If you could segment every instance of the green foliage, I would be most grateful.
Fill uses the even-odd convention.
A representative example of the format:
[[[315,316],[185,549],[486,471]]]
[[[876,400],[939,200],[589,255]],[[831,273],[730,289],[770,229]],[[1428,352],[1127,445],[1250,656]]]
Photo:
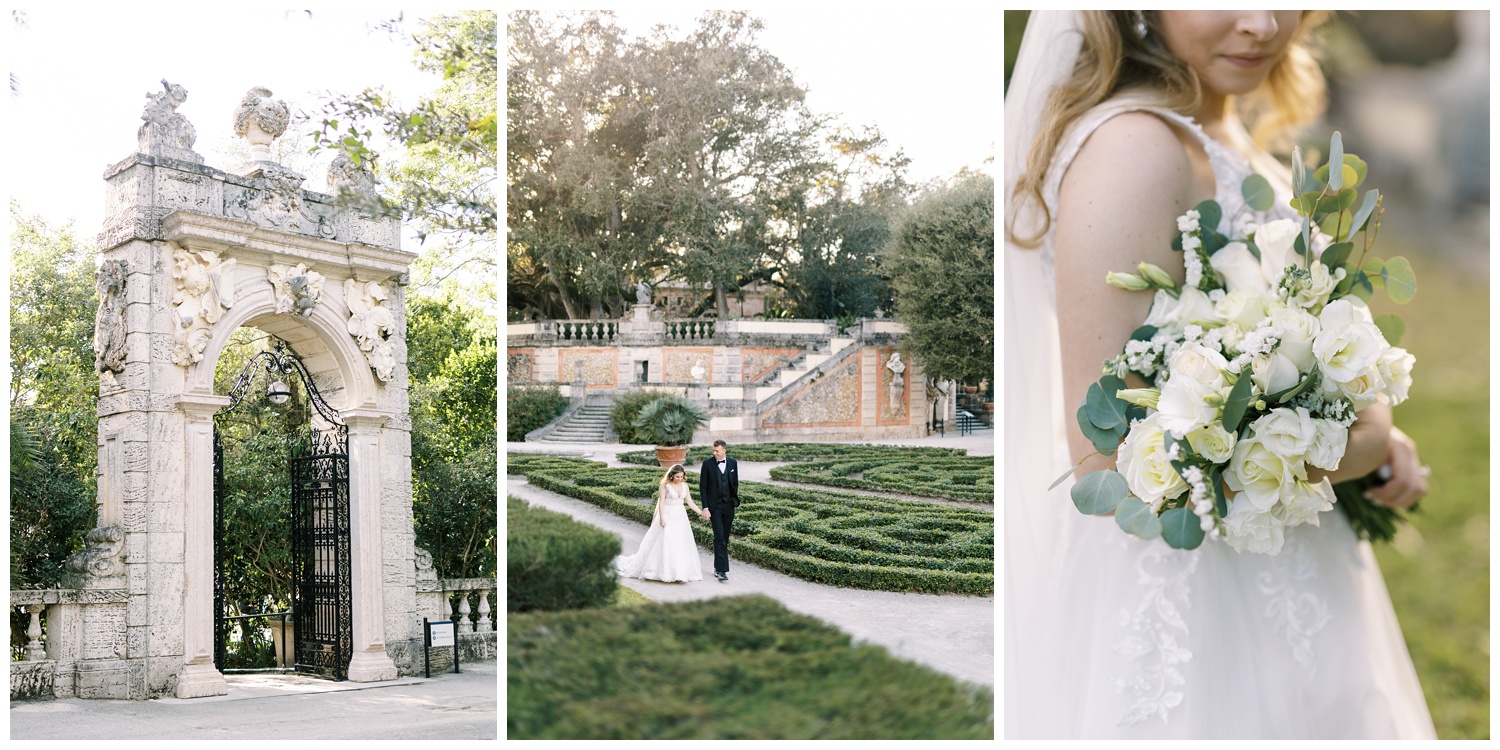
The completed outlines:
[[[794,614],[766,596],[749,596],[591,611],[523,614],[507,616],[507,735],[520,739],[994,739],[993,696],[989,690],[966,685],[926,667],[895,659],[879,646],[854,643],[849,636],[806,615]]]
[[[666,447],[679,446],[690,442],[695,431],[707,424],[707,413],[692,400],[673,394],[664,394],[646,404],[637,415],[633,423],[638,433],[648,437],[653,444]]]
[[[993,456],[959,456],[910,460],[886,455],[877,450],[868,458],[799,463],[771,468],[770,475],[773,479],[852,489],[878,491],[987,503],[994,502]]]
[[[811,581],[840,586],[878,590],[990,595],[994,584],[994,519],[992,513],[935,504],[740,482],[741,505],[735,514],[734,557]],[[529,484],[588,502],[642,524],[651,522],[660,470],[644,468],[608,469],[594,461],[510,454],[510,472],[523,471]],[[707,548],[712,544],[712,530],[704,524],[692,527],[697,542]],[[688,485],[695,483],[696,470],[689,466]]]
[[[58,585],[63,575],[62,564],[67,557],[82,547],[84,537],[96,523],[94,482],[83,480],[69,441],[65,437],[72,429],[59,415],[24,408],[11,412],[12,442],[19,431],[35,448],[34,456],[19,457],[13,451],[11,462],[10,541],[10,572],[12,589],[50,588]]]
[[[632,391],[616,399],[610,410],[610,423],[617,435],[619,442],[627,444],[652,444],[652,437],[634,425],[636,418],[645,406],[666,393],[665,391],[644,388]],[[654,452],[652,452],[651,465],[655,464]]]
[[[1080,512],[1090,515],[1102,515],[1112,512],[1127,496],[1129,491],[1124,477],[1116,471],[1104,470],[1090,473],[1079,479],[1070,490],[1072,501]]]
[[[910,331],[902,344],[921,362],[928,377],[971,383],[993,378],[994,346],[994,179],[983,174],[966,174],[947,185],[928,191],[897,221],[892,240],[882,255],[882,269],[891,282],[895,300],[895,315]]]
[[[232,425],[225,423],[221,430],[230,434],[222,435],[224,467],[224,581],[227,603],[239,614],[281,610],[291,604],[294,569],[291,527],[292,505],[288,457],[307,444],[305,414],[291,415],[272,408],[263,399],[257,404],[242,404],[241,409],[254,413],[253,417],[236,409],[231,418],[246,420]]]
[[[507,612],[572,609],[605,606],[614,598],[617,582],[613,560],[622,551],[618,537],[578,522],[565,515],[530,506],[511,496],[508,500],[507,555]]]
[[[728,454],[738,460],[751,461],[778,462],[842,460],[926,461],[967,455],[963,449],[951,448],[832,443],[804,443],[777,442],[728,445]],[[654,451],[634,451],[617,454],[617,458],[620,462],[651,466],[658,465]],[[711,455],[712,445],[690,446],[687,460],[696,464]]]
[[[507,394],[507,440],[511,442],[523,442],[528,433],[549,423],[563,413],[569,404],[569,400],[561,395],[557,386],[553,384],[541,386],[509,386]]]

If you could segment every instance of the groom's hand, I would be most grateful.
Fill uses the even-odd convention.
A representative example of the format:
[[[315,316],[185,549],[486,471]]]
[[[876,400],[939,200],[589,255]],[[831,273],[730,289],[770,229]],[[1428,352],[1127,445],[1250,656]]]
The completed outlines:
[[[705,520],[709,520],[710,516],[710,512],[706,509],[701,510],[701,517]]]

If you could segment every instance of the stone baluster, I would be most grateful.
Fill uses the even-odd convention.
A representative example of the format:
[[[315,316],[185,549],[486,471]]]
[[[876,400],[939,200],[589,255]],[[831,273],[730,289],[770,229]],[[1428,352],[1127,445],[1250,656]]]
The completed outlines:
[[[468,599],[468,590],[460,590],[457,605],[457,633],[474,633],[474,628],[470,616],[471,609]]]
[[[479,589],[478,608],[478,618],[476,632],[484,633],[493,630],[493,625],[490,617],[491,609],[488,599],[490,589]]]
[[[24,606],[24,610],[30,615],[29,623],[27,629],[28,642],[24,648],[24,661],[41,661],[46,659],[45,648],[40,639],[42,632],[40,622],[40,614],[46,607],[42,604],[30,604]]]

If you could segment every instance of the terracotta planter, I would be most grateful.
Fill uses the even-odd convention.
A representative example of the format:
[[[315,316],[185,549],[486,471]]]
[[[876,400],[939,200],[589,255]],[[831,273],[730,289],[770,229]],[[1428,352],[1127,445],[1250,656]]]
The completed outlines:
[[[985,402],[983,405],[984,410],[989,412],[993,412],[995,408],[994,402]]]
[[[978,386],[964,386],[963,391],[968,394],[977,394],[978,390]]]
[[[664,468],[667,468],[675,464],[684,464],[688,450],[688,445],[670,447],[656,446],[655,449],[659,465]]]

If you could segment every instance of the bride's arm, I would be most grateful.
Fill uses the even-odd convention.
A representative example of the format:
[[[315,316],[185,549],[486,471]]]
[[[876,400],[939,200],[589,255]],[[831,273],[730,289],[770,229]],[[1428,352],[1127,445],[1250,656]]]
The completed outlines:
[[[1089,387],[1101,377],[1103,361],[1118,356],[1131,333],[1146,319],[1153,296],[1147,292],[1126,292],[1104,283],[1110,271],[1132,272],[1140,261],[1155,263],[1182,282],[1182,254],[1170,250],[1178,215],[1212,195],[1212,174],[1205,176],[1188,156],[1188,146],[1173,127],[1151,114],[1132,112],[1119,115],[1099,126],[1081,149],[1063,178],[1056,219],[1055,252],[1056,291],[1066,418],[1070,451],[1075,462],[1096,451],[1079,429],[1074,416]],[[1078,468],[1077,476],[1114,467],[1114,457],[1095,455]]]
[[[661,526],[665,527],[665,516],[663,508],[667,498],[668,490],[664,484],[659,489],[659,493],[655,515]]]

